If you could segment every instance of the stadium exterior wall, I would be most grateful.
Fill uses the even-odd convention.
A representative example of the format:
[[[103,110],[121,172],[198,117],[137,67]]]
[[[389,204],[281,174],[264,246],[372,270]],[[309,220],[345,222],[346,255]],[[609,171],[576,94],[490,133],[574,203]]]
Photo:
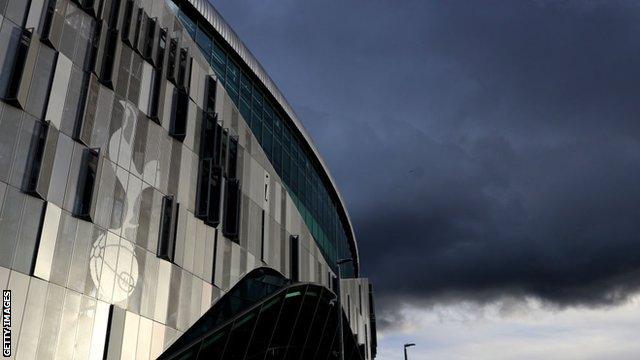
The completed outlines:
[[[156,358],[248,273],[259,267],[269,267],[296,282],[314,283],[336,292],[334,264],[322,253],[286,187],[246,121],[220,82],[206,58],[177,18],[171,0],[77,0],[0,0],[0,235],[0,288],[10,290],[10,359]],[[371,346],[371,327],[367,279],[345,279],[339,293],[353,301],[342,304],[358,343]],[[288,104],[243,44],[238,51],[285,109],[331,178],[318,153]],[[239,42],[229,26],[216,14],[221,36]],[[347,220],[357,268],[357,248],[346,210],[340,199],[341,211]],[[199,4],[205,14],[213,9]],[[365,358],[372,358],[372,350],[367,349]]]

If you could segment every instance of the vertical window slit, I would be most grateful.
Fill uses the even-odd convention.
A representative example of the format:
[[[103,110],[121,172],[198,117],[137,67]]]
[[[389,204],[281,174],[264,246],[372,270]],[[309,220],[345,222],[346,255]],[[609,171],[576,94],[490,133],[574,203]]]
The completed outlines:
[[[161,219],[157,252],[157,256],[173,263],[175,259],[175,247],[178,219],[179,204],[175,200],[173,196],[168,195],[163,198],[162,206]]]
[[[266,220],[265,211],[263,208],[261,215],[261,260],[265,262],[265,222]]]
[[[291,235],[290,238],[290,278],[292,282],[298,282],[299,280],[299,235]]]
[[[95,182],[97,177],[99,158],[99,149],[85,149],[82,156],[80,173],[78,180],[74,210],[74,215],[80,218],[90,220],[92,212]]]

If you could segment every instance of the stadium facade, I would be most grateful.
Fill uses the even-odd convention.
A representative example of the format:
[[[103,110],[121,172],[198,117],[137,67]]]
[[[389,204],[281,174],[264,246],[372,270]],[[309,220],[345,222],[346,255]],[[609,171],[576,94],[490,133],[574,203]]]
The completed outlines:
[[[360,276],[358,248],[347,210],[323,160],[286,100],[249,50],[207,0],[0,0],[0,286],[3,290],[3,356],[20,359],[155,359],[374,359],[376,351],[376,333],[371,284]]]

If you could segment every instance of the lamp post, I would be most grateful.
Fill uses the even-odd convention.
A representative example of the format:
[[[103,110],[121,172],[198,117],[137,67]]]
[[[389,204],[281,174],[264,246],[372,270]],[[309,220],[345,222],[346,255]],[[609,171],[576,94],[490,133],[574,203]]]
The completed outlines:
[[[352,261],[352,258],[345,258],[337,261],[338,271],[338,306],[339,325],[340,335],[340,360],[344,360],[344,342],[342,313],[341,292],[341,265]]]
[[[404,344],[404,359],[407,360],[408,360],[407,353],[407,348],[410,347],[415,346],[415,343],[408,343]]]

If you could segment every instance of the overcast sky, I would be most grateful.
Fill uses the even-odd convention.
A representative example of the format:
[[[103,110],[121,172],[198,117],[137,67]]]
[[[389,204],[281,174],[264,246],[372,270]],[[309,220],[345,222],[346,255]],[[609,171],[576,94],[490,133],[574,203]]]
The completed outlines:
[[[212,0],[214,4],[265,67],[298,114],[323,155],[347,203],[359,242],[363,274],[374,282],[379,320],[379,360],[401,359],[404,341],[415,341],[411,359],[538,359],[630,359],[639,357],[640,301],[635,295],[640,286],[640,1],[512,1],[428,1]]]

